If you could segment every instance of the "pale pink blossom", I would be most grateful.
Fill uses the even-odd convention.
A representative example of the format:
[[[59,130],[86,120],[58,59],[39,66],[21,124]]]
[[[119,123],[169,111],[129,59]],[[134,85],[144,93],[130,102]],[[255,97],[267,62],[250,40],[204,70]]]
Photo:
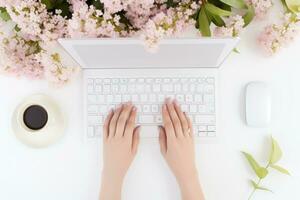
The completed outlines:
[[[294,14],[288,13],[284,15],[284,16],[281,23],[277,24],[273,24],[266,26],[263,32],[259,35],[258,40],[259,43],[268,54],[273,54],[277,52],[283,47],[288,45],[293,41],[294,41],[295,37],[299,35],[300,31],[300,20],[299,16],[295,16]]]
[[[260,19],[260,20],[264,18],[266,14],[270,9],[273,5],[273,4],[272,0],[247,0],[247,3],[253,6],[254,7],[255,15],[256,19]]]
[[[142,32],[141,36],[145,42],[147,48],[152,51],[156,50],[161,39],[165,37],[175,36],[185,31],[189,27],[195,24],[195,20],[191,17],[196,11],[200,6],[200,2],[196,5],[190,2],[186,3],[185,4],[183,0],[176,8],[170,8],[164,12],[162,11],[158,13],[150,19],[145,25]]]
[[[238,36],[242,33],[244,26],[245,23],[242,17],[243,16],[237,15],[233,15],[231,16],[225,20],[225,26],[221,27],[216,27],[214,30],[214,36],[217,37],[234,37]]]
[[[74,78],[74,74],[78,73],[78,68],[73,66],[66,66],[62,63],[61,56],[57,53],[50,54],[45,52],[44,52],[40,54],[42,64],[48,67],[45,67],[45,78],[52,84],[56,86],[60,86],[65,84],[69,82]]]
[[[17,76],[24,76],[33,79],[39,79],[43,77],[44,73],[44,67],[41,63],[39,59],[39,55],[41,51],[39,43],[35,41],[29,41],[25,40],[17,35],[5,37],[1,37],[0,54],[0,71]]]
[[[33,0],[24,0],[22,1],[14,1],[5,7],[6,8],[10,16],[20,29],[21,33],[27,39],[33,40],[37,40],[50,41],[55,40],[66,35],[66,19],[61,16],[59,9],[56,14],[51,14],[47,12],[46,6],[39,1]]]

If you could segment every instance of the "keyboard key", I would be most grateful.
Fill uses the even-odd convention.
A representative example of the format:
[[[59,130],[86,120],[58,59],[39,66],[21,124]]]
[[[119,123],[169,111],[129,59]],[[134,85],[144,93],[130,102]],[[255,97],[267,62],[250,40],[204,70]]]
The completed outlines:
[[[153,92],[157,92],[155,93],[160,92],[160,85],[156,85],[158,84],[154,85],[153,86]]]
[[[117,103],[121,103],[122,101],[122,96],[120,95],[115,95],[114,98],[114,102]]]
[[[119,92],[120,90],[120,93],[127,93],[127,86],[125,85],[121,85],[120,88]]]
[[[141,102],[147,102],[148,100],[148,95],[147,94],[143,94],[140,96]]]
[[[214,78],[208,78],[207,77],[206,82],[210,84],[214,84],[215,80]]]
[[[87,78],[87,82],[89,85],[93,85],[94,84],[94,80],[89,78],[88,80]]]
[[[189,111],[188,105],[181,105],[181,107],[182,111],[187,112]]]
[[[214,95],[204,95],[203,98],[204,103],[211,104],[215,103],[214,102]]]
[[[176,95],[176,99],[179,103],[183,103],[184,101],[184,95]]]
[[[105,79],[102,81],[106,84],[107,84],[111,83],[110,79]]]
[[[152,105],[151,108],[152,112],[155,113],[159,112],[159,110],[158,105]]]
[[[119,83],[119,79],[114,78],[113,80],[112,78],[112,83],[115,84]]]
[[[202,95],[197,94],[196,96],[195,94],[195,102],[198,104],[202,104],[203,102],[203,100]]]
[[[196,134],[200,137],[206,137],[208,133],[206,132],[204,132],[198,131],[198,134]]]
[[[90,107],[89,105],[87,109],[88,113],[93,114],[97,114],[98,112],[98,106],[96,105],[90,105]]]
[[[101,124],[103,120],[103,117],[101,116],[88,116],[88,124],[94,125],[95,124]]]
[[[169,84],[165,85],[162,86],[162,91],[165,92],[172,92],[173,90],[173,85]]]
[[[174,87],[174,91],[178,93],[179,92],[181,92],[181,85],[180,84],[176,84]]]
[[[216,132],[207,132],[207,136],[210,137],[215,137],[216,136]]]
[[[104,85],[103,86],[103,94],[109,94],[110,92],[110,88],[111,90],[110,85],[106,85],[108,84]],[[97,91],[100,92],[102,91]],[[99,88],[100,88],[100,87],[99,86]]]
[[[143,112],[146,113],[147,113],[151,112],[150,107],[150,105],[144,105],[143,108]]]
[[[107,106],[105,105],[101,105],[99,111],[101,114],[105,114],[109,111]]]
[[[199,124],[214,124],[215,122],[215,116],[213,115],[197,115],[195,118],[196,123]]]
[[[102,126],[95,126],[94,131],[95,136],[97,137],[101,137],[102,136],[103,128]]]
[[[207,131],[207,126],[198,126],[198,131],[205,132]]]
[[[139,99],[138,95],[132,95],[132,102],[135,103],[139,101]]]
[[[198,84],[196,89],[198,93],[203,93],[204,89],[204,85],[200,84],[199,86]]]
[[[212,85],[209,85],[205,86],[205,92],[209,94],[215,93],[214,92],[214,86]]]
[[[186,102],[189,103],[193,102],[193,95],[186,95]]]
[[[152,94],[150,94],[149,97],[149,102],[153,103],[156,102],[156,95]]]
[[[155,118],[155,122],[159,124],[162,123],[162,116],[161,115],[157,115]]]
[[[88,95],[88,102],[92,104],[93,104],[97,102],[97,96],[95,95]]]
[[[88,93],[93,93],[94,91],[94,86],[92,85],[88,85],[87,89]]]
[[[204,105],[199,105],[198,108],[200,113],[206,113],[206,106]]]
[[[196,113],[197,111],[197,105],[190,105],[190,107],[189,111],[192,113]]]
[[[149,124],[154,123],[154,116],[150,115],[140,115],[139,118],[138,122],[142,124]]]
[[[112,92],[114,93],[118,93],[119,91],[119,86],[117,85],[113,85],[112,88]]]
[[[216,131],[216,126],[208,126],[207,129],[209,131]]]
[[[114,100],[113,95],[107,95],[106,98],[106,102],[108,103],[112,103]]]
[[[100,103],[101,104],[105,102],[105,96],[103,95],[97,95],[97,103]]]

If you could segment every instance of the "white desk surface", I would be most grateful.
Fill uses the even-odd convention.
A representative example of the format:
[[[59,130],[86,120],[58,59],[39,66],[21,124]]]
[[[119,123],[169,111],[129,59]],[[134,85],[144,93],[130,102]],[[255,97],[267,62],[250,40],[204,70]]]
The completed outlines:
[[[222,119],[219,128],[221,136],[218,144],[201,144],[196,146],[197,156],[197,162],[201,181],[208,200],[245,200],[252,189],[247,179],[254,178],[254,174],[241,154],[241,149],[252,153],[262,161],[267,159],[269,151],[271,133],[279,142],[284,152],[283,159],[279,163],[291,171],[292,176],[286,176],[272,171],[267,180],[262,183],[273,190],[274,194],[258,191],[254,199],[265,200],[300,199],[300,128],[299,123],[300,103],[300,68],[299,57],[300,45],[299,41],[273,58],[264,57],[255,43],[255,34],[249,33],[250,27],[239,47],[241,54],[232,54],[220,70],[220,79],[221,83],[220,94],[221,107],[219,113]],[[83,129],[81,121],[82,109],[81,81],[78,79],[68,86],[61,89],[50,89],[45,82],[22,80],[0,76],[0,200],[17,200],[21,199],[32,200],[96,200],[99,192],[102,153],[101,146],[86,145],[82,141],[82,135]],[[55,98],[64,108],[69,117],[68,128],[64,138],[54,145],[46,149],[31,149],[20,143],[14,136],[10,127],[11,114],[18,103],[26,96],[37,92],[45,93]],[[176,200],[180,198],[176,182],[163,161],[159,151],[158,145],[142,145],[125,181],[123,200]],[[246,83],[257,80],[269,82],[272,86],[273,98],[272,122],[269,128],[250,128],[245,125],[244,116],[244,88]]]

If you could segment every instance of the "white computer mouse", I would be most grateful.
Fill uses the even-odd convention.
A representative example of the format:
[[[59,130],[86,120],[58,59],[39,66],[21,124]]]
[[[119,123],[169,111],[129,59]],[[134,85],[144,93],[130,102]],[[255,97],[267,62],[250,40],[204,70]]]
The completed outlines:
[[[250,82],[246,87],[246,121],[247,125],[254,127],[265,127],[270,123],[271,119],[271,94],[270,89],[267,83],[263,82]]]

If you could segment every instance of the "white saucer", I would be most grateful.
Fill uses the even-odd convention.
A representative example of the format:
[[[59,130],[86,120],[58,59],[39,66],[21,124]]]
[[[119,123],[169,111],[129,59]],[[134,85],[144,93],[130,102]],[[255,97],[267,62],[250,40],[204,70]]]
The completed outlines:
[[[45,95],[40,94],[36,94],[29,97],[24,100],[15,110],[12,119],[12,127],[13,131],[18,139],[23,143],[31,147],[38,148],[46,147],[54,143],[60,139],[63,135],[65,128],[65,121],[60,109],[58,105],[49,97]],[[39,105],[46,109],[48,114],[48,120],[46,126],[39,130],[32,130],[28,128],[25,124],[23,120],[23,115],[26,109],[32,105]]]

